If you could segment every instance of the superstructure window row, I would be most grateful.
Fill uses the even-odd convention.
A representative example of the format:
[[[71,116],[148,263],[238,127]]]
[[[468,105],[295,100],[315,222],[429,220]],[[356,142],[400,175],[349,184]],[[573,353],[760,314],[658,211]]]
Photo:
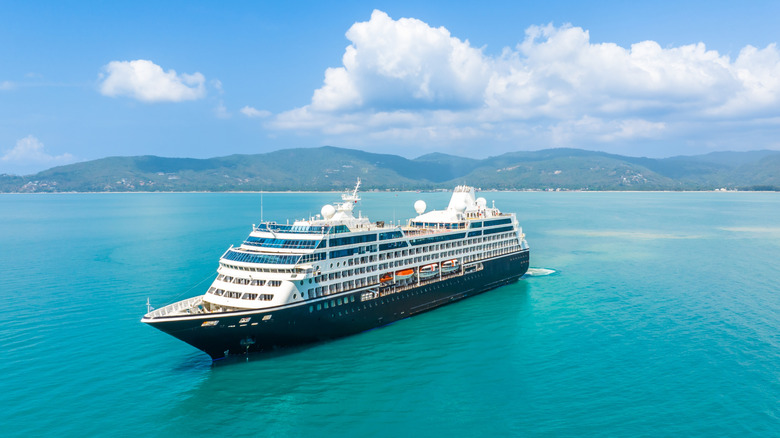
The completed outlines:
[[[219,274],[216,279],[217,280],[229,283],[246,285],[257,286],[262,286],[265,284],[265,280],[254,279],[242,278],[235,277]]]
[[[504,226],[506,227],[501,227],[493,229],[485,230],[483,232],[484,235],[488,235],[498,233],[504,232],[511,231],[513,230],[513,226]]]
[[[396,241],[398,242],[393,242],[379,245],[379,250],[382,251],[393,249],[406,247],[408,246],[407,242],[403,241]]]
[[[291,273],[302,274],[306,272],[301,268],[291,269],[275,268],[253,267],[249,267],[234,265],[229,264],[220,262],[220,267],[230,269],[241,271],[256,272],[274,273],[293,274]]]
[[[512,220],[511,218],[503,218],[505,219],[491,220],[486,220],[484,221],[484,225],[485,227],[499,225],[505,224],[509,224],[513,221]]]
[[[301,255],[281,255],[255,254],[245,253],[232,250],[228,250],[223,257],[225,259],[239,262],[271,264],[296,264],[301,257]]]
[[[303,255],[300,260],[299,263],[308,263],[318,261],[325,260],[326,256],[326,252],[321,252],[319,253],[315,253],[311,254]]]
[[[417,227],[435,229],[461,229],[466,227],[466,223],[449,223],[427,222],[419,222],[411,221],[410,224],[413,227]]]
[[[465,233],[456,233],[447,235],[446,234],[429,237],[423,238],[413,239],[409,242],[413,245],[421,245],[439,242],[451,240],[463,239],[465,237]]]
[[[377,234],[365,234],[367,235],[362,235],[346,237],[336,238],[331,238],[329,244],[331,247],[363,243],[377,241]]]
[[[389,232],[379,233],[379,240],[387,240],[391,239],[402,238],[403,236],[402,232],[400,231],[392,231],[394,232]]]
[[[244,241],[244,244],[261,247],[276,248],[308,249],[326,247],[326,240],[295,240],[285,239],[261,238],[250,236]]]
[[[333,251],[330,252],[330,258],[336,258],[350,256],[356,254],[364,254],[368,252],[377,252],[377,245],[366,245],[368,246],[350,248],[341,250]]]
[[[250,300],[272,301],[274,296],[273,294],[241,293],[243,292],[227,291],[223,289],[218,289],[211,287],[207,292],[208,294],[212,294],[216,296],[222,296],[228,298]]]
[[[332,226],[327,225],[323,226],[286,225],[273,223],[261,223],[254,229],[258,231],[273,231],[285,233],[317,234],[334,234],[338,233],[349,232],[349,228],[344,225]]]

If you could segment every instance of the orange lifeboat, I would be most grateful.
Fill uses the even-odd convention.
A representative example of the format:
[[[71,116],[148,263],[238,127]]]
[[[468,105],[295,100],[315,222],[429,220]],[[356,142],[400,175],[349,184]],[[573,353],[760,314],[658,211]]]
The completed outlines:
[[[380,282],[384,283],[387,282],[392,281],[393,277],[392,274],[388,273],[386,273],[380,277]]]
[[[409,278],[413,276],[414,274],[414,270],[412,269],[404,269],[406,270],[397,271],[396,274],[396,278],[397,280],[401,280]]]

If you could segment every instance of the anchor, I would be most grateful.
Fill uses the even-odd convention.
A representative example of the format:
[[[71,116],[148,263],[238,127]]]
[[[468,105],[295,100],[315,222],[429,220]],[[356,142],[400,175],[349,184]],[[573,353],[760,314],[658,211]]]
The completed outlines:
[[[250,336],[244,337],[246,338],[241,339],[240,344],[245,347],[245,354],[248,354],[250,346],[255,344],[256,341],[255,341],[254,337]]]

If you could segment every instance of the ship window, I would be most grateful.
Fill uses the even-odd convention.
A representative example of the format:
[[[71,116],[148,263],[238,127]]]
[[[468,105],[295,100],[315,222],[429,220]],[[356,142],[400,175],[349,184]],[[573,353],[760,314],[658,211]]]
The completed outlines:
[[[483,231],[485,235],[493,234],[513,230],[513,226],[506,226],[504,227],[497,228],[495,229]]]
[[[391,232],[379,233],[379,240],[385,240],[399,238],[403,237],[402,233],[399,231],[395,231]]]
[[[489,221],[485,221],[484,224],[486,227],[489,226],[508,224],[512,222],[511,218],[506,218],[502,219]]]
[[[258,254],[253,254],[235,251],[236,250],[230,250],[224,255],[224,259],[241,262],[250,263],[282,264],[293,264],[297,263],[301,256],[299,255],[280,255]],[[245,270],[242,266],[239,270]]]
[[[268,238],[260,238],[252,236],[249,236],[243,244],[254,246],[274,248],[292,248],[301,249],[299,248],[308,249],[318,247],[321,241],[315,240],[292,240]]]
[[[322,309],[322,307],[320,303],[319,302],[316,306],[316,308],[318,311]]]
[[[406,241],[398,241],[396,242],[388,243],[379,245],[379,250],[382,251],[398,248],[407,247],[408,245]]]
[[[310,305],[309,308],[309,312],[312,313],[313,313],[313,306]]]
[[[330,241],[330,247],[338,246],[354,244],[359,243],[372,242],[377,240],[377,234],[367,234],[369,235],[352,236],[348,237],[336,238],[332,238]]]

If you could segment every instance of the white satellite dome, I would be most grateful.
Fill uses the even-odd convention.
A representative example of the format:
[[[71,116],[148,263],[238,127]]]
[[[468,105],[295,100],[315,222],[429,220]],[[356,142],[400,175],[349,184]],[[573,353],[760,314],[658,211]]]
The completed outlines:
[[[476,199],[476,201],[477,205],[482,208],[486,207],[487,203],[486,199],[484,197],[480,197]]]
[[[422,200],[419,200],[414,203],[414,208],[418,215],[423,213],[427,207],[426,203]]]
[[[322,206],[321,213],[323,217],[323,218],[327,220],[332,218],[335,214],[336,210],[334,206],[330,204],[329,204]]]
[[[467,203],[464,201],[462,201],[457,203],[454,206],[455,210],[460,213],[463,213],[467,208]]]

